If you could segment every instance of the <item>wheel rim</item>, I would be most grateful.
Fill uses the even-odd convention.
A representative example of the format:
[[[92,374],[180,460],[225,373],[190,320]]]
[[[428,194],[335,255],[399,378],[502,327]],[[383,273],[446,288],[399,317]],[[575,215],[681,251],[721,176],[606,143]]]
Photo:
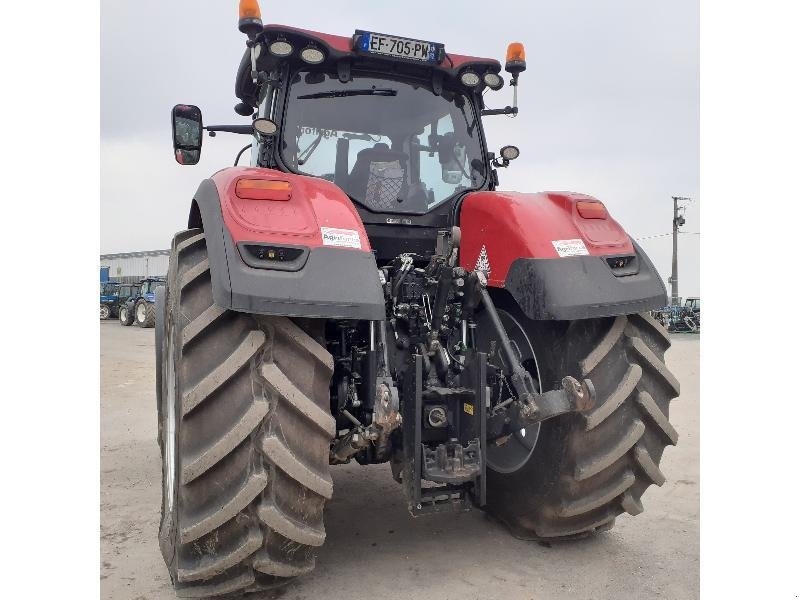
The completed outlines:
[[[120,320],[124,322],[127,318],[127,311],[125,308],[121,308],[120,311]]]
[[[491,470],[502,473],[513,473],[524,466],[532,454],[538,440],[540,424],[513,433],[503,445],[489,444],[487,450],[487,465]],[[528,335],[515,317],[501,309],[497,311],[511,341],[520,351],[521,361],[535,379],[535,385],[541,394],[541,378],[537,359]],[[488,316],[485,311],[477,319],[476,337],[475,344],[479,351],[488,352],[491,340],[494,336],[490,333],[492,329]],[[496,357],[490,360],[496,364],[504,367],[504,373],[508,371],[498,351]],[[492,405],[496,404],[497,385],[492,390]]]
[[[146,308],[144,302],[142,302],[137,306],[136,311],[137,320],[140,322],[144,322],[146,317]]]
[[[176,466],[175,443],[176,416],[175,409],[175,387],[176,383],[174,363],[174,349],[172,327],[168,327],[166,362],[166,387],[167,417],[165,439],[166,499],[167,513],[173,510],[174,498]]]
[[[104,305],[100,307],[100,316],[103,320],[104,319],[108,318],[109,314],[109,308]]]

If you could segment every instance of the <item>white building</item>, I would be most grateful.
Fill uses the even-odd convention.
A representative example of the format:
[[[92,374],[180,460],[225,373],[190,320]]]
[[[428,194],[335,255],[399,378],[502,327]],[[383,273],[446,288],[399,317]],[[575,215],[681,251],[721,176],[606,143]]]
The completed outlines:
[[[109,280],[114,281],[128,283],[138,282],[141,278],[167,275],[170,250],[152,250],[144,251],[110,254],[100,255],[100,267],[109,267]]]

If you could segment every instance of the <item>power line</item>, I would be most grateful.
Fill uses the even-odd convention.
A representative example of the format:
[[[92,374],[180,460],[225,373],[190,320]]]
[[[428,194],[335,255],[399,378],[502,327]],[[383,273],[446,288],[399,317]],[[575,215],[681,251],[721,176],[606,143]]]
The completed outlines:
[[[664,237],[674,235],[670,232],[664,233],[645,236],[638,237],[634,236],[635,239],[640,240],[644,240],[648,239]],[[681,235],[701,235],[701,232],[687,232],[679,231],[678,233]]]

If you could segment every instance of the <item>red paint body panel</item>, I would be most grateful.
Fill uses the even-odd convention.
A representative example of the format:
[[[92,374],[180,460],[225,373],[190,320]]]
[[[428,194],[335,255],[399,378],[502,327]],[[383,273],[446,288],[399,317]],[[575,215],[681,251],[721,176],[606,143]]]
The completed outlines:
[[[575,206],[578,201],[594,201],[591,196],[569,192],[544,192],[531,194],[495,191],[470,193],[464,199],[460,214],[461,239],[460,266],[470,270],[474,269],[484,245],[490,266],[489,284],[495,287],[503,287],[511,263],[518,258],[559,258],[552,241],[582,239],[590,255],[634,254],[634,249],[630,239],[621,226],[614,219],[585,219],[579,215]]]
[[[321,227],[344,229],[358,232],[362,251],[370,251],[370,245],[362,222],[351,201],[343,191],[331,182],[323,179],[286,173],[271,169],[252,167],[230,167],[215,173],[211,178],[217,186],[220,198],[223,220],[234,242],[246,241],[294,244],[311,248],[323,246]],[[283,201],[243,199],[236,196],[236,182],[243,178],[288,181],[292,187],[290,199]]]
[[[340,52],[350,52],[352,49],[352,38],[348,37],[331,34],[295,27],[277,24],[268,24],[264,26],[265,31],[286,31],[300,33],[317,39],[325,43],[331,48]]]
[[[265,31],[276,30],[294,31],[315,38],[326,44],[332,49],[346,53],[353,53],[352,46],[352,37],[348,36],[342,36],[313,31],[300,28],[275,24],[270,24],[265,26]],[[447,56],[450,60],[446,58],[440,66],[444,68],[457,69],[469,63],[494,63],[499,67],[500,63],[494,59],[455,54],[447,52]],[[401,34],[396,34],[392,33],[388,35],[395,35],[399,37],[408,37]],[[452,66],[449,64],[452,60]]]

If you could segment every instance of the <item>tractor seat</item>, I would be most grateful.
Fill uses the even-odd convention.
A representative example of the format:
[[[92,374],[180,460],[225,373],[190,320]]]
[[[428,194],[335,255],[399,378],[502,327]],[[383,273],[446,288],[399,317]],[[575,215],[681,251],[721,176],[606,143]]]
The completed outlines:
[[[389,210],[397,208],[397,197],[402,198],[406,187],[406,173],[407,155],[401,152],[392,151],[386,143],[380,142],[371,147],[358,152],[355,163],[348,179],[347,191],[351,196],[364,202],[367,207],[373,210]]]

